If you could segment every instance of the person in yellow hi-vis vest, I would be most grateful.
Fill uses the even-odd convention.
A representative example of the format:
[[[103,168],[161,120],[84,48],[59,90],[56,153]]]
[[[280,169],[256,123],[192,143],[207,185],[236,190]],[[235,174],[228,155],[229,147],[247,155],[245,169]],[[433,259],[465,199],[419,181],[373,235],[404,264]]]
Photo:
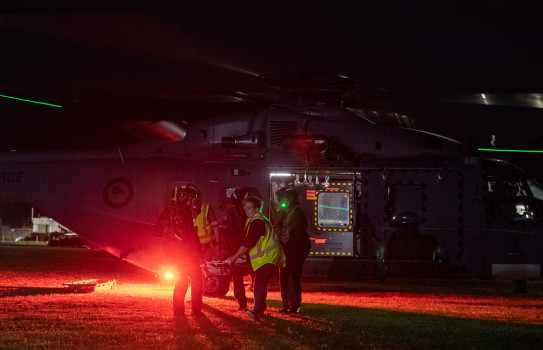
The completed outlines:
[[[256,198],[246,198],[243,203],[243,207],[248,218],[245,228],[245,236],[238,251],[224,262],[231,265],[242,255],[248,251],[254,273],[254,305],[253,310],[247,311],[247,315],[254,320],[259,320],[262,316],[266,308],[267,286],[269,280],[276,272],[278,267],[285,267],[285,256],[279,240],[273,231],[272,223],[261,213],[262,201]]]
[[[191,186],[187,186],[182,190],[190,197],[189,204],[191,206],[194,225],[197,229],[200,242],[204,258],[209,259],[214,247],[218,249],[219,241],[219,230],[218,223],[212,208],[209,204],[202,202],[201,193],[195,188]]]

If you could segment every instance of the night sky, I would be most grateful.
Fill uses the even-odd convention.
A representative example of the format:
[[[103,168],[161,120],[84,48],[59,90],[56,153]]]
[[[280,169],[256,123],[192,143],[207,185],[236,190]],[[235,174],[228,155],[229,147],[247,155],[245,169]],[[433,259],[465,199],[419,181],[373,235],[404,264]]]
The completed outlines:
[[[0,25],[2,42],[5,48],[0,56],[3,64],[2,88],[16,89],[25,86],[67,85],[80,86],[97,85],[119,87],[130,84],[147,88],[194,88],[202,79],[187,75],[187,66],[193,67],[198,60],[215,75],[214,65],[228,65],[235,69],[272,76],[289,76],[308,71],[325,71],[349,76],[358,82],[405,92],[526,92],[541,91],[540,48],[541,21],[539,8],[511,4],[475,5],[444,4],[432,5],[427,2],[383,3],[313,1],[309,3],[267,2],[268,6],[251,2],[215,2],[191,5],[124,6],[133,14],[149,16],[147,21],[131,19],[124,13],[113,11],[121,6],[78,6],[74,9],[91,11],[71,17],[61,9],[70,10],[75,6],[50,5],[41,11],[28,12],[5,12]],[[57,12],[44,12],[50,8]]]
[[[197,118],[233,107],[191,101],[186,104],[186,97],[260,89],[262,82],[255,74],[279,80],[314,71],[344,75],[356,81],[361,90],[385,89],[388,97],[379,103],[420,116],[422,127],[465,141],[489,134],[496,134],[503,147],[543,147],[541,109],[510,106],[478,106],[436,102],[442,94],[473,93],[522,93],[543,92],[541,36],[543,23],[540,8],[510,2],[466,4],[435,2],[415,2],[311,1],[298,4],[291,2],[240,2],[218,1],[193,3],[126,1],[109,2],[95,1],[88,5],[59,1],[49,4],[30,2],[7,2],[0,11],[0,94],[57,102],[66,106],[60,110],[0,98],[0,150],[36,150],[94,148],[128,143],[135,141],[117,128],[120,122],[137,119],[163,119],[186,120],[188,115]],[[539,157],[521,161],[538,173]]]
[[[383,103],[395,109],[422,114],[426,119],[424,128],[442,127],[444,121],[462,124],[468,119],[474,130],[489,127],[491,133],[512,136],[513,141],[539,138],[531,124],[540,117],[540,112],[523,109],[457,107],[449,104],[409,103],[415,98],[430,97],[429,101],[444,94],[471,93],[530,93],[543,91],[542,54],[540,39],[543,24],[538,7],[514,4],[474,4],[466,5],[425,2],[337,2],[313,1],[309,3],[267,2],[263,5],[248,1],[231,3],[216,1],[181,5],[176,2],[119,2],[114,5],[98,1],[88,5],[59,4],[35,5],[31,11],[21,5],[6,6],[0,18],[0,63],[0,93],[40,99],[75,107],[61,115],[51,118],[51,112],[22,111],[25,116],[39,125],[56,118],[67,127],[79,120],[84,125],[97,118],[108,121],[135,118],[179,118],[183,111],[176,102],[176,97],[194,94],[256,90],[263,85],[254,75],[283,79],[314,71],[344,75],[356,81],[361,90],[383,88],[393,97]],[[512,131],[509,119],[527,117],[530,127]],[[0,106],[10,116],[16,115],[20,104],[8,103]],[[460,138],[466,135],[450,134]]]

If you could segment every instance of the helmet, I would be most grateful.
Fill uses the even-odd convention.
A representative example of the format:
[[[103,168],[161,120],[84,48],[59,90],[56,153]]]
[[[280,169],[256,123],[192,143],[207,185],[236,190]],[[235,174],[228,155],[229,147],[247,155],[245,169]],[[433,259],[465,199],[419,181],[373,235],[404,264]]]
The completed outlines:
[[[181,185],[178,189],[177,193],[178,197],[195,198],[200,198],[201,196],[200,192],[194,187],[190,185]]]
[[[297,192],[293,189],[286,187],[282,188],[276,192],[280,205],[281,209],[288,209],[294,207],[298,202],[298,197]]]
[[[248,197],[248,190],[245,188],[237,188],[233,193],[233,198],[239,201],[243,200],[244,198]]]

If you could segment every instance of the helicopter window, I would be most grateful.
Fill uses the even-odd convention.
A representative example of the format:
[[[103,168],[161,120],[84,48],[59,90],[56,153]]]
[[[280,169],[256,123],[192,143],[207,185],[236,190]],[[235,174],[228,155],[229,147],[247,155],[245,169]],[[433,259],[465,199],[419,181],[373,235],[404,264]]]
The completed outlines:
[[[528,185],[535,199],[534,201],[536,206],[538,210],[536,211],[539,213],[543,213],[543,187],[534,179],[528,179]]]
[[[349,226],[350,222],[350,198],[348,192],[320,192],[318,195],[318,226],[321,227],[342,227],[341,228]]]
[[[541,201],[543,201],[543,189],[541,185],[536,180],[532,179],[528,179],[528,184],[535,198]]]
[[[507,176],[487,176],[487,190],[489,194],[489,205],[490,213],[493,219],[499,222],[516,222],[531,221],[535,219],[533,209],[528,195],[528,191],[521,178],[513,175]],[[536,196],[536,191],[531,192]]]
[[[401,114],[395,113],[386,112],[370,110],[347,108],[347,109],[360,117],[365,120],[373,124],[390,125],[396,125],[408,128],[415,128],[415,125],[413,121],[409,116]]]
[[[386,207],[388,218],[392,224],[418,224],[422,221],[423,211],[423,188],[422,184],[396,184],[388,187],[387,192],[387,207]]]

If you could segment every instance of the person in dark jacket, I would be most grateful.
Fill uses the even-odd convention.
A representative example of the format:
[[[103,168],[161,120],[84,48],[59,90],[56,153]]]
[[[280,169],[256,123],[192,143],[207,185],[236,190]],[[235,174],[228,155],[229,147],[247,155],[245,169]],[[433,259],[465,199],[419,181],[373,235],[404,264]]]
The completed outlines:
[[[167,262],[176,268],[176,278],[173,296],[173,304],[174,318],[183,317],[185,314],[184,300],[188,289],[188,281],[190,277],[191,287],[192,316],[199,316],[203,315],[201,311],[202,305],[202,271],[200,264],[202,259],[201,254],[201,248],[196,229],[193,224],[193,220],[190,206],[187,204],[190,198],[186,192],[182,189],[176,190],[174,196],[170,204],[161,215],[159,221],[155,227],[155,235],[164,237],[163,242],[164,252]]]
[[[280,282],[281,294],[283,309],[279,312],[286,313],[298,313],[300,310],[301,300],[301,277],[305,260],[307,259],[311,246],[309,236],[307,232],[308,225],[307,218],[300,206],[297,193],[294,189],[283,188],[277,193],[281,209],[280,209],[275,228],[280,239],[286,256],[286,266],[280,269]]]
[[[227,252],[229,256],[233,256],[238,250],[244,238],[244,227],[247,220],[243,207],[242,201],[246,192],[242,189],[237,189],[227,201],[225,213],[222,222],[222,227]],[[247,273],[243,267],[234,265],[232,268],[232,278],[233,282],[234,296],[239,305],[239,310],[247,311],[247,299],[245,291],[244,277]],[[245,256],[246,261],[249,262],[249,258]]]

